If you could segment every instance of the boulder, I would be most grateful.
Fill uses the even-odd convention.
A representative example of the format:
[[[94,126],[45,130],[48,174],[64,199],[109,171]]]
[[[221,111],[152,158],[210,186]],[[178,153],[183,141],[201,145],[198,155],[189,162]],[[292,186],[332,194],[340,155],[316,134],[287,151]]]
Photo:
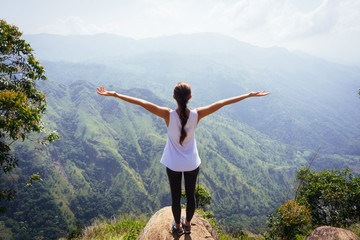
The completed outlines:
[[[347,230],[340,228],[326,226],[322,226],[315,229],[305,240],[360,240],[360,238],[354,233],[348,230]]]
[[[154,214],[150,219],[138,238],[138,240],[172,240],[176,239],[183,240],[218,240],[218,237],[216,232],[211,226],[209,222],[205,220],[202,216],[196,213],[195,214],[191,222],[192,223],[191,232],[190,234],[184,234],[180,236],[176,233],[172,233],[172,227],[173,217],[170,205],[161,209]],[[186,209],[182,209],[182,216],[186,216],[185,210]]]

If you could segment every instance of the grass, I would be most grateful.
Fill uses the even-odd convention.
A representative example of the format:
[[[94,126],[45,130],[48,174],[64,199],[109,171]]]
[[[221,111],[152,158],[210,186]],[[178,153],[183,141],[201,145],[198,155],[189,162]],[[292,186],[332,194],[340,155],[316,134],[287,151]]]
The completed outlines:
[[[62,240],[70,239],[77,240],[136,240],[149,219],[144,216],[134,216],[122,215],[111,219],[97,219],[92,225],[87,227],[79,226],[75,229],[65,238],[59,239]],[[249,232],[240,230],[232,233],[226,233],[217,222],[211,211],[203,211],[201,208],[195,211],[198,213],[212,225],[213,229],[217,231],[218,236],[220,240],[254,240],[265,239],[264,236],[253,234]],[[360,237],[360,223],[351,226],[345,229],[353,232]],[[297,236],[297,240],[302,240],[306,238],[306,236]]]
[[[111,220],[105,219],[99,219],[95,221],[92,225],[87,227],[79,226],[71,232],[69,233],[67,237],[59,240],[73,239],[71,240],[136,240],[148,221],[148,217],[142,216],[138,217],[134,216],[121,215],[121,216],[112,218]],[[210,211],[204,211],[200,209],[196,211],[205,218],[212,226],[217,232],[220,240],[250,240],[265,239],[261,236],[257,236],[245,231],[238,231],[231,234],[225,232],[220,226],[217,222],[213,215]]]
[[[81,226],[79,226],[70,233],[69,233],[67,237],[59,240],[71,239],[78,240],[136,240],[138,236],[142,230],[145,226],[148,220],[145,216],[135,217],[131,216],[121,215],[122,216],[112,218],[111,220],[103,219],[96,220],[92,225],[84,228]]]
[[[347,228],[346,229],[353,232],[354,233],[359,237],[360,237],[360,222],[355,224],[354,224]]]

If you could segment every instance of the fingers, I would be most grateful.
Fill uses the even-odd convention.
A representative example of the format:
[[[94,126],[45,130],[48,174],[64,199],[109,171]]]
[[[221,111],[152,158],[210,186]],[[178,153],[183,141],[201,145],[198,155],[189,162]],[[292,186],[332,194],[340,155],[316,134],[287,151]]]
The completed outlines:
[[[101,88],[97,87],[97,93],[101,95],[104,95],[105,91],[104,87],[99,87]]]
[[[253,93],[255,97],[256,96],[265,96],[270,94],[270,92],[267,92],[264,90],[260,92],[255,92]]]
[[[105,92],[104,87],[99,87],[101,88],[97,88],[98,92]]]

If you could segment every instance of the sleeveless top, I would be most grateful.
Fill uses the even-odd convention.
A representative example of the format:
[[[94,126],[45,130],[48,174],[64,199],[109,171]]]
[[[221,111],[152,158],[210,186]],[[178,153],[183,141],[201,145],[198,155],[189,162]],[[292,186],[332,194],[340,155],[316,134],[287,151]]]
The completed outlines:
[[[199,167],[201,161],[198,152],[195,139],[195,131],[197,127],[198,118],[198,114],[196,110],[190,110],[189,117],[185,126],[185,131],[187,132],[187,136],[184,140],[182,145],[180,145],[179,141],[181,133],[181,121],[179,116],[175,110],[171,110],[170,113],[169,125],[167,130],[168,136],[165,148],[160,162],[170,169],[174,171],[182,172],[183,171],[190,171],[194,170]]]

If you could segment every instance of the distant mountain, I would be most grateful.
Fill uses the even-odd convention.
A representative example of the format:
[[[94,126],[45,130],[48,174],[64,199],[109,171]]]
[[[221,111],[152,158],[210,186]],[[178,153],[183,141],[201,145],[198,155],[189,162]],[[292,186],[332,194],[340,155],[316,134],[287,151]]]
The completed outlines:
[[[30,41],[45,65],[49,78],[64,83],[69,83],[75,80],[86,80],[96,84],[107,85],[111,84],[124,88],[149,88],[158,95],[164,98],[168,98],[175,83],[181,81],[188,81],[192,85],[194,94],[193,106],[199,106],[211,103],[214,101],[251,91],[266,90],[272,93],[268,98],[257,101],[248,101],[222,111],[226,116],[249,125],[275,139],[305,149],[315,150],[321,148],[322,153],[331,153],[360,155],[360,108],[357,90],[359,86],[360,68],[330,63],[308,55],[293,53],[281,48],[259,48],[240,42],[235,39],[217,34],[204,33],[200,34],[178,35],[149,39],[135,40],[114,35],[104,34],[85,36],[30,35],[24,37]],[[261,107],[262,111],[261,122],[256,108]],[[61,60],[61,62],[47,61],[45,60]]]
[[[255,52],[259,49],[248,44],[240,42],[235,39],[218,34],[210,33],[204,33],[202,34],[196,34],[186,35],[182,34],[157,38],[153,38],[138,40],[132,39],[110,34],[82,35],[72,35],[68,36],[45,34],[24,35],[24,37],[31,45],[36,50],[38,58],[53,61],[69,61],[74,62],[91,60],[98,61],[107,57],[130,56],[141,54],[157,52],[168,52],[182,54],[186,54],[207,55],[216,53],[235,54],[240,53]]]

